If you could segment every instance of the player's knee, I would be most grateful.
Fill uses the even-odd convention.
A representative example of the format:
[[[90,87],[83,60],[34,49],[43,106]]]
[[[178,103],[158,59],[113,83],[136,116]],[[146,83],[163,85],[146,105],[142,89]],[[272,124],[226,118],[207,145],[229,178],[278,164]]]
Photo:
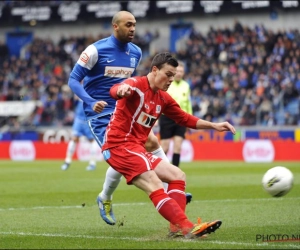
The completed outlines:
[[[169,149],[169,140],[162,140],[161,139],[160,144],[164,152],[167,153]]]
[[[147,140],[147,141],[145,145],[147,151],[150,152],[151,152],[159,148],[160,147],[157,137],[154,135],[150,135]]]
[[[181,150],[181,145],[177,145],[175,146],[174,144],[173,153],[175,153],[180,154]]]
[[[176,167],[175,175],[174,178],[175,180],[179,180],[186,181],[186,176],[185,172],[183,172],[180,168]]]

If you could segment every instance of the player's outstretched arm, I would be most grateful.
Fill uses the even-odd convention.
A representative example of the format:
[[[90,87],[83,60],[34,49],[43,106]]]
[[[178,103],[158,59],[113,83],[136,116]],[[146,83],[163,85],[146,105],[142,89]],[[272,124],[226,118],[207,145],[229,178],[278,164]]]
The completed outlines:
[[[197,121],[196,128],[199,129],[214,129],[220,132],[229,131],[231,131],[234,135],[236,132],[236,131],[234,127],[228,122],[224,122],[216,123],[211,122],[200,119]]]
[[[131,86],[127,84],[123,83],[119,83],[121,84],[115,84],[110,90],[110,94],[112,98],[117,99],[121,99],[121,98],[130,96],[131,92]]]

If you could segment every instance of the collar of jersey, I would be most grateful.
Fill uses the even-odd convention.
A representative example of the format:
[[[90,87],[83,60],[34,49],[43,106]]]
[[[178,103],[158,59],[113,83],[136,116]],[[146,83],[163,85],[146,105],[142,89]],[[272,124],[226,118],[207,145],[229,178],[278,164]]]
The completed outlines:
[[[128,43],[124,43],[120,42],[112,33],[111,38],[111,40],[116,46],[122,50],[127,51],[128,47]]]

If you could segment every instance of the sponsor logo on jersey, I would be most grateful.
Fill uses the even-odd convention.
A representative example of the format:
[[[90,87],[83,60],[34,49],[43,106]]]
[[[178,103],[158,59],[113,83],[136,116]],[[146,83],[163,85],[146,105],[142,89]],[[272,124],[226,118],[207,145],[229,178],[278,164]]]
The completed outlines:
[[[157,119],[157,117],[155,117],[143,112],[141,112],[137,120],[137,124],[138,123],[145,127],[150,128],[153,126]]]
[[[124,67],[118,67],[110,66],[106,66],[104,76],[110,77],[121,78],[130,78],[134,71],[134,68]]]
[[[89,60],[89,56],[84,52],[80,55],[80,60],[86,64],[88,61]]]

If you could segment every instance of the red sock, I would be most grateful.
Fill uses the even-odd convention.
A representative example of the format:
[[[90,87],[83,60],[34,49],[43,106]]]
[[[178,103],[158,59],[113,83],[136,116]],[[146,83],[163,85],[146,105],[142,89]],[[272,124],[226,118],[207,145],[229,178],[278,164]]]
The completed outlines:
[[[176,201],[168,196],[164,191],[164,189],[160,189],[153,192],[149,196],[157,210],[164,218],[174,225],[178,227],[182,230],[184,234],[188,233],[190,229],[194,226],[193,223],[188,220],[185,214]]]
[[[168,189],[167,193],[169,196],[171,198],[175,200],[181,208],[184,213],[185,211],[186,205],[185,186],[185,182],[181,180],[176,180],[168,183]],[[170,224],[170,230],[171,232],[175,232],[179,230],[179,228],[175,225],[171,223]]]
[[[183,211],[184,213],[185,211],[186,205],[185,186],[185,181],[180,180],[176,180],[168,183],[168,190],[167,192],[168,196],[176,201]]]

